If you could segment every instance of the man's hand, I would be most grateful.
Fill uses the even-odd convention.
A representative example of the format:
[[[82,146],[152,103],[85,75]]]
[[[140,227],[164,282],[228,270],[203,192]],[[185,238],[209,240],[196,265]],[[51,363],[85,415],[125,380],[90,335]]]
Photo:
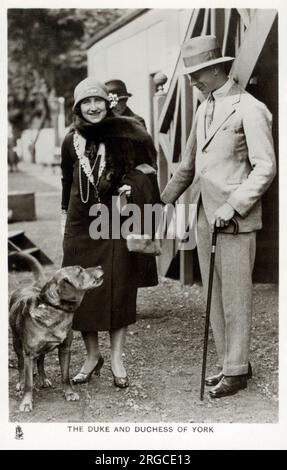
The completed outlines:
[[[235,211],[231,205],[227,203],[224,203],[219,209],[218,208],[214,214],[213,226],[216,223],[216,227],[221,227],[228,226],[230,220],[231,220],[235,213]]]

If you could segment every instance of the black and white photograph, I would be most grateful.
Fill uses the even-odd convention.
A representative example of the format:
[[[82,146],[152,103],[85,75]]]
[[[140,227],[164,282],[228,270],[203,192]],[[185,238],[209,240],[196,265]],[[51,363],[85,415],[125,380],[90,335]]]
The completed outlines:
[[[3,57],[1,139],[2,154],[8,157],[2,162],[1,216],[3,231],[1,238],[1,262],[3,301],[1,361],[3,375],[0,412],[2,449],[286,449],[287,338],[286,307],[285,210],[287,73],[284,49],[287,10],[282,2],[251,2],[251,9],[243,2],[155,2],[151,4],[126,2],[66,1],[5,2],[1,10]]]

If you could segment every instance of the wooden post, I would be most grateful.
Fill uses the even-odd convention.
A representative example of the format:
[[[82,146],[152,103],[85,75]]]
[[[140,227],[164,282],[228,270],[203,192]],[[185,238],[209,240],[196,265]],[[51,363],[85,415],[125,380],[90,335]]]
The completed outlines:
[[[186,76],[182,76],[179,80],[179,83],[181,87],[181,155],[183,155],[186,144],[191,128],[192,124],[193,102],[193,98],[192,89],[191,89]],[[184,285],[190,284],[191,286],[194,282],[193,271],[193,250],[179,250],[180,262],[180,282]],[[188,204],[189,202],[189,191],[186,191],[180,199],[180,202]]]
[[[59,144],[58,120],[59,112],[59,102],[54,89],[52,89],[48,100],[52,126],[55,132],[55,137],[54,144],[56,148]]]
[[[163,191],[169,179],[169,166],[163,151],[162,151],[160,143],[159,120],[161,112],[162,111],[166,96],[166,92],[164,90],[164,85],[167,81],[167,76],[161,72],[154,75],[154,82],[156,86],[156,92],[153,99],[154,127],[154,143],[158,153],[158,178],[160,191]],[[157,260],[159,273],[163,276],[166,274],[170,264],[170,259],[174,254],[175,244],[175,240],[164,240],[162,244],[162,254]]]
[[[60,97],[58,98],[59,106],[58,125],[59,144],[61,145],[63,141],[65,134],[65,99],[64,97]]]
[[[231,68],[230,75],[244,88],[246,87],[248,82],[257,62],[272,26],[278,14],[277,10],[273,9],[268,10],[266,9],[258,9],[253,16],[249,27],[245,34],[243,43],[241,45],[240,50]]]
[[[154,131],[154,144],[156,149],[158,153],[158,173],[159,187],[161,191],[162,191],[167,183],[169,177],[168,172],[168,165],[165,158],[163,153],[160,147],[159,138],[159,117],[162,110],[163,106],[166,96],[164,89],[164,85],[167,81],[167,76],[160,72],[154,75],[154,82],[156,86],[156,92],[153,99]]]

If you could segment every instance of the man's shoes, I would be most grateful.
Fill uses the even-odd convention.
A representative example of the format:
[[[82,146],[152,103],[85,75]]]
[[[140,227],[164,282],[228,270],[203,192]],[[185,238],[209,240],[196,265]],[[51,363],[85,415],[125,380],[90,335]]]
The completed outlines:
[[[222,370],[221,372],[217,374],[206,378],[205,381],[205,385],[208,386],[214,386],[218,384],[220,382],[224,375],[223,376]],[[247,379],[251,379],[252,377],[252,368],[250,362],[248,362],[248,366]]]
[[[247,388],[247,374],[243,375],[233,376],[224,376],[218,384],[214,388],[209,391],[210,398],[219,398],[236,394],[240,390]]]
[[[205,381],[205,385],[208,386],[214,386],[218,384],[224,376],[222,372],[221,372],[217,374],[206,378]]]

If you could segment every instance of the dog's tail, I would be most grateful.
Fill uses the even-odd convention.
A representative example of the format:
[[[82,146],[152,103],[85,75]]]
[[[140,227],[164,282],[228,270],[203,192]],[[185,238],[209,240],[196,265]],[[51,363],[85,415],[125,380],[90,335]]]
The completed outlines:
[[[13,254],[13,258],[17,258],[24,261],[31,269],[37,282],[39,281],[40,282],[45,280],[44,270],[43,270],[42,266],[38,260],[33,256],[24,252],[18,251],[20,252],[14,252]]]

